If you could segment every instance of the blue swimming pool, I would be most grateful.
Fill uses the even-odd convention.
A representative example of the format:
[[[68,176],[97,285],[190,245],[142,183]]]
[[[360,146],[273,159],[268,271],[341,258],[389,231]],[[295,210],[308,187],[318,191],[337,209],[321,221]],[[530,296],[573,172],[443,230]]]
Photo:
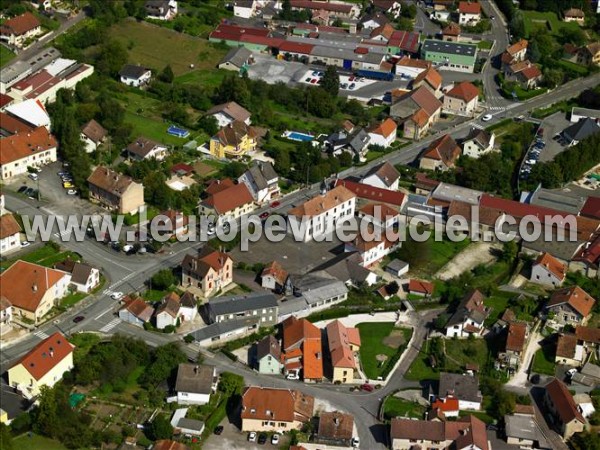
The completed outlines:
[[[289,132],[289,134],[287,134],[287,138],[292,139],[290,140],[309,142],[313,140],[314,140],[314,136],[298,132]]]

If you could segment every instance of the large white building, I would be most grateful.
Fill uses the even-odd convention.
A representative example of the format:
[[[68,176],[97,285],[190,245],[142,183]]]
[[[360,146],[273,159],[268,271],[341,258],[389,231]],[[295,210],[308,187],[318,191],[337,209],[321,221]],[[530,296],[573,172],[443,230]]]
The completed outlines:
[[[22,132],[0,140],[2,147],[2,151],[0,154],[0,179],[7,180],[19,175],[27,174],[29,167],[33,167],[38,168],[57,160],[57,143],[55,139],[45,127],[39,127],[30,132]]]
[[[299,237],[302,241],[307,242],[318,236],[324,235],[334,231],[338,222],[350,219],[354,216],[356,200],[356,195],[341,185],[329,191],[324,192],[320,195],[309,200],[304,203],[293,208],[288,211],[288,232]]]
[[[8,213],[0,216],[0,251],[3,256],[15,250],[20,248],[20,234],[21,228],[20,226],[12,214]]]

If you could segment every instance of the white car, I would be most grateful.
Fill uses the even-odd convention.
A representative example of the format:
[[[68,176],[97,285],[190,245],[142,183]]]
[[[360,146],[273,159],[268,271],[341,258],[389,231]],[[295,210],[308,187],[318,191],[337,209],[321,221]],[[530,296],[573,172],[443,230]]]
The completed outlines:
[[[484,122],[488,122],[488,121],[492,120],[493,116],[491,114],[487,114],[483,116],[481,120]]]
[[[69,189],[67,192],[67,195],[77,195],[77,190],[73,189]]]
[[[576,372],[577,374],[577,369],[575,368],[570,368],[572,369],[567,370],[566,374],[570,377],[572,377]]]
[[[114,300],[120,300],[124,295],[124,293],[122,292],[115,292],[109,297]]]
[[[351,443],[353,448],[359,448],[360,444],[360,440],[359,437],[353,437]]]
[[[37,181],[39,177],[38,176],[36,173],[30,173],[28,176],[31,180],[36,181]]]
[[[248,436],[248,441],[251,442],[256,442],[257,436],[256,432],[250,432]]]
[[[286,379],[291,380],[299,380],[299,377],[297,373],[296,373],[293,372],[286,375]]]
[[[280,439],[280,435],[277,433],[276,433],[272,436],[271,440],[271,444],[274,445],[280,444],[279,443]]]
[[[29,246],[32,244],[28,241],[22,241],[20,245],[21,245],[21,248],[24,248]]]

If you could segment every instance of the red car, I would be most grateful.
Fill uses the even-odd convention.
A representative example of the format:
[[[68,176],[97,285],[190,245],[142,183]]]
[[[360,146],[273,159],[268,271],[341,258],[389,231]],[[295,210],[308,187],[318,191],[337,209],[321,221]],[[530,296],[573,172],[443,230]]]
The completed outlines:
[[[354,76],[350,76],[348,80],[350,81],[348,82],[351,82],[355,80],[355,77]]]
[[[269,217],[270,213],[268,212],[264,212],[258,216],[262,219],[267,219],[265,218]]]
[[[316,84],[318,81],[318,79],[314,78],[311,80],[311,84]]]
[[[270,204],[270,205],[271,208],[275,208],[279,206],[280,206],[280,202],[279,201],[275,201]]]
[[[366,383],[362,385],[361,386],[361,390],[367,391],[368,392],[372,392],[374,390],[374,386],[367,383]]]

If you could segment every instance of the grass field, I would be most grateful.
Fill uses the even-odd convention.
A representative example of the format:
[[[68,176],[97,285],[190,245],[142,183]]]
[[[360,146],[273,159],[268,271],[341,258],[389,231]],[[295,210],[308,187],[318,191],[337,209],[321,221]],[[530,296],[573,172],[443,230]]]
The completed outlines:
[[[34,434],[30,437],[26,434],[13,438],[13,450],[30,450],[34,449],[55,450],[66,450],[66,447],[59,442],[39,435]]]
[[[360,356],[363,370],[369,379],[376,379],[384,374],[387,366],[397,360],[394,356],[399,356],[405,349],[412,335],[412,330],[407,328],[401,328],[395,327],[393,322],[377,323],[366,322],[356,325],[360,332],[361,339]],[[378,361],[378,355],[386,355],[385,361]]]
[[[558,19],[557,15],[553,12],[523,11],[522,12],[525,24],[525,31],[526,37],[529,37],[531,33],[537,29],[542,28],[547,29],[553,36],[559,36],[563,29],[576,29],[580,27],[574,22],[568,23],[562,22]]]
[[[485,322],[485,326],[490,326],[494,324],[502,315],[507,308],[508,303],[510,299],[514,296],[514,294],[501,292],[498,292],[484,299],[484,305],[491,308],[491,312]]]
[[[21,260],[38,264],[46,267],[50,267],[58,262],[68,258],[79,261],[81,259],[80,256],[72,252],[67,251],[63,252],[58,252],[48,244],[44,246],[34,250],[24,255],[20,255],[13,259],[5,261],[0,264],[0,267],[4,270],[11,266],[16,260]]]
[[[138,22],[131,20],[125,20],[111,27],[109,35],[123,43],[128,50],[130,63],[145,65],[161,71],[168,63],[172,67],[174,74],[178,76],[196,70],[213,69],[215,64],[225,55],[226,50],[217,48],[204,39],[194,37],[144,22]],[[189,66],[194,64],[194,70]]]
[[[389,420],[396,417],[405,417],[419,419],[423,419],[426,407],[414,402],[393,396],[390,396],[385,400],[384,413],[385,420]]]
[[[15,56],[15,54],[8,49],[2,45],[0,45],[0,67],[2,67],[9,63]]]
[[[188,84],[197,84],[206,87],[217,87],[226,75],[232,73],[228,71],[214,68],[213,69],[193,70],[175,78],[175,83]]]
[[[538,373],[548,375],[554,375],[556,367],[554,359],[555,359],[555,344],[544,344],[542,348],[535,353],[532,366],[532,371]]]
[[[477,45],[478,49],[483,50],[488,50],[492,48],[493,42],[487,40],[483,40],[477,43]]]

